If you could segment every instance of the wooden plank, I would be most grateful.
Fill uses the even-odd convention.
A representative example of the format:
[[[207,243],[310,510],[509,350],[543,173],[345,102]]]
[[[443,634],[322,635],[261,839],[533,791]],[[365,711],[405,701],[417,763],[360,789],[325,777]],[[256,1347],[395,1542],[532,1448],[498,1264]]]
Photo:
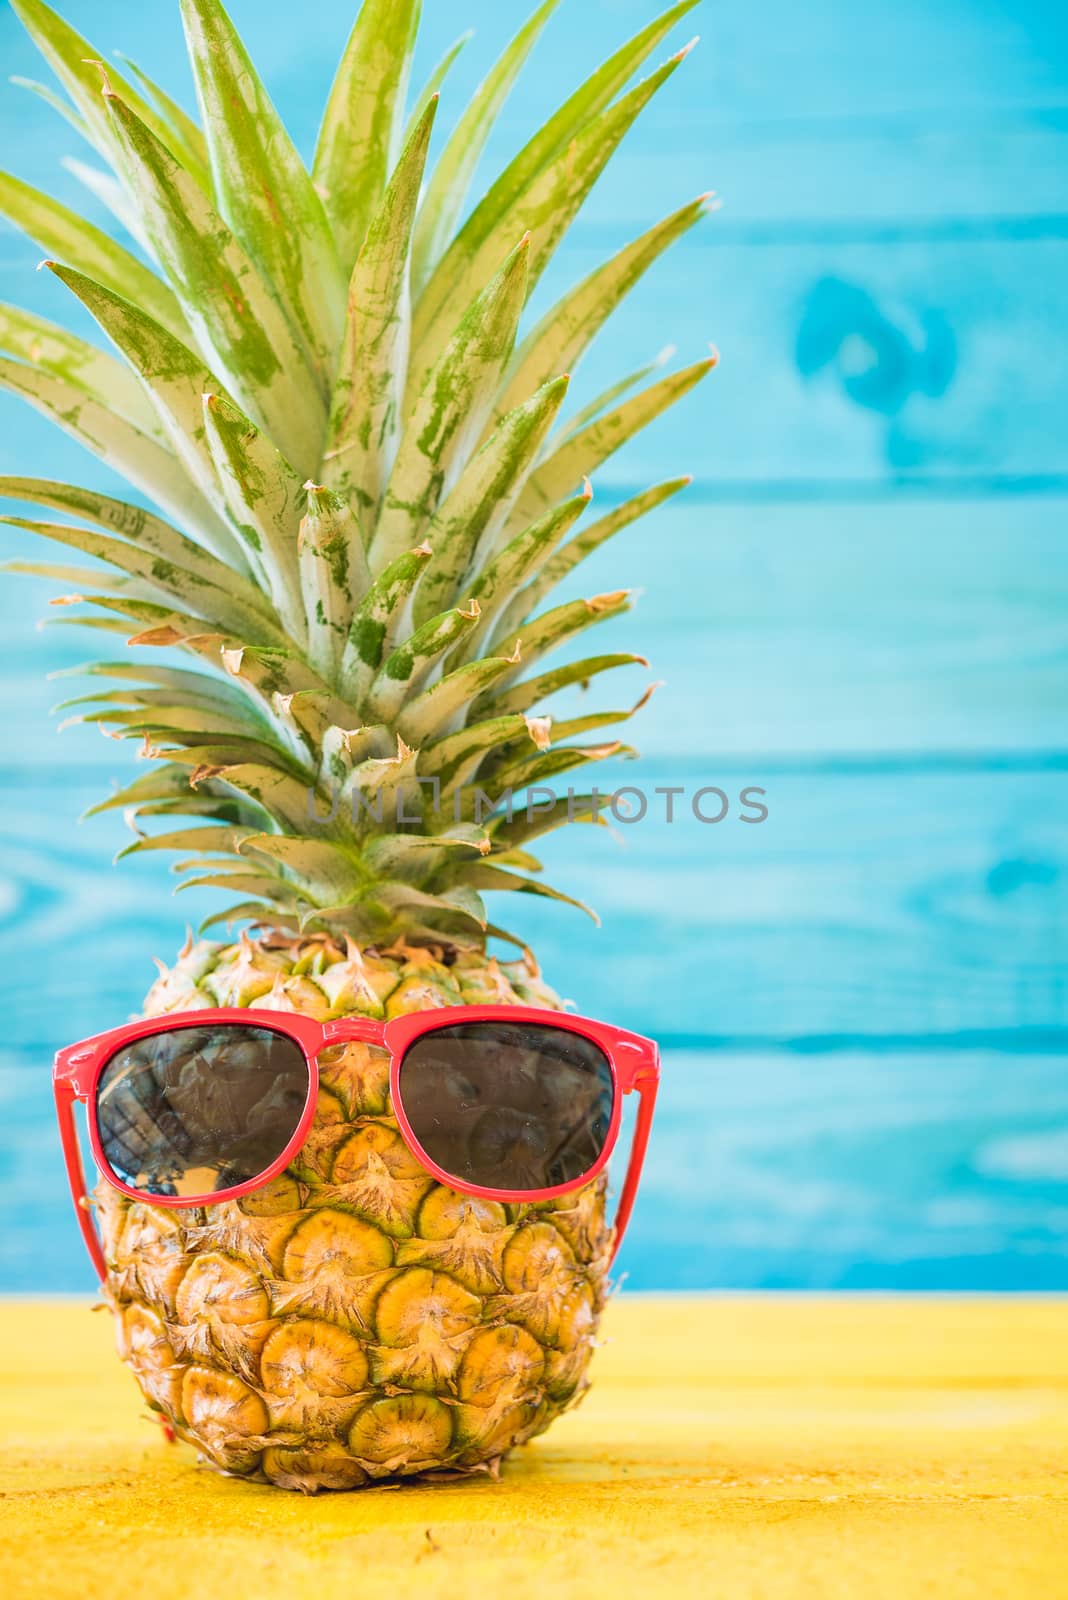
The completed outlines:
[[[165,1447],[115,1355],[111,1320],[78,1301],[11,1303],[0,1310],[0,1379],[8,1428],[6,1593],[15,1600],[72,1592],[94,1597],[111,1592],[120,1548],[124,1583],[134,1594],[165,1587],[174,1600],[199,1600],[209,1571],[220,1593],[327,1593],[349,1585],[356,1551],[366,1600],[422,1600],[427,1593],[581,1594],[589,1600],[645,1595],[863,1596],[883,1600],[930,1591],[948,1600],[1024,1600],[1063,1593],[1066,1306],[1034,1297],[980,1300],[624,1296],[610,1304],[588,1399],[530,1446],[507,1458],[500,1482],[410,1483],[402,1493],[323,1494],[302,1502],[265,1487],[220,1483],[195,1467],[192,1449]]]
[[[1064,537],[1066,505],[1062,500],[890,501],[881,504],[714,506],[681,495],[642,531],[637,528],[591,558],[570,586],[589,594],[625,583],[641,592],[636,612],[599,630],[597,648],[636,648],[650,657],[652,677],[667,681],[635,730],[638,744],[651,756],[731,758],[755,752],[798,756],[892,752],[973,754],[1064,749],[1068,688],[1068,562]]]
[[[1056,8],[1044,0],[1022,0],[1010,12],[970,0],[907,0],[891,8],[851,10],[836,0],[811,0],[801,25],[791,0],[768,0],[758,8],[728,10],[705,4],[683,20],[661,54],[699,32],[702,48],[675,80],[664,107],[683,107],[698,137],[707,128],[781,120],[800,123],[853,122],[883,115],[957,119],[981,112],[1064,107],[1068,83],[1068,55]],[[233,0],[230,9],[282,110],[305,145],[315,135],[315,119],[351,20],[351,6],[338,0],[316,6],[294,30],[285,0]],[[648,20],[653,10],[647,0],[566,0],[527,68],[504,119],[512,143],[598,59]],[[191,102],[176,7],[131,8],[121,0],[67,0],[62,11],[104,52],[120,46],[144,62],[171,91]],[[427,6],[417,66],[424,73],[462,27],[477,32],[450,76],[443,113],[466,98],[530,5],[502,7],[493,0],[464,0],[463,6]],[[0,37],[9,71],[41,75],[36,56],[12,15],[0,13]],[[647,129],[671,113],[658,107],[644,119]]]
[[[1058,109],[1018,107],[807,118],[780,116],[762,99],[734,115],[718,106],[701,70],[712,49],[705,45],[662,106],[655,103],[644,127],[640,122],[597,185],[571,235],[583,239],[591,228],[638,231],[663,205],[712,189],[722,206],[718,236],[732,242],[819,236],[865,239],[878,229],[879,236],[986,236],[1062,226],[1068,207],[1068,118]],[[45,125],[47,110],[31,110],[47,150],[19,150],[16,164],[21,177],[61,194],[67,203],[106,227],[107,213],[97,208],[80,184],[56,165],[66,154],[79,154],[76,136]],[[535,110],[532,96],[520,95],[526,115],[505,116],[483,167],[483,188],[529,133]],[[0,97],[0,126],[11,138],[28,113],[24,96],[8,89]],[[443,126],[463,108],[464,99],[455,91],[441,111]],[[0,260],[14,255],[14,235],[0,232]],[[295,107],[298,121],[312,121],[310,104]]]
[[[701,492],[590,565],[590,586],[644,585],[641,611],[597,642],[646,649],[668,684],[637,736],[661,762],[639,770],[643,782],[767,786],[769,823],[633,828],[626,853],[585,833],[547,846],[553,878],[597,903],[607,916],[600,936],[553,908],[523,908],[520,925],[583,1007],[648,1029],[767,1039],[859,1038],[883,1053],[831,1057],[677,1053],[630,1263],[637,1283],[1067,1286],[1051,1223],[1064,1203],[1062,1077],[1055,1058],[980,1053],[897,1056],[893,1041],[995,1034],[1020,1039],[1066,1025],[1063,949],[1068,846],[1063,772],[1065,680],[1064,498],[1037,498],[1066,484],[1063,371],[1053,359],[1066,318],[1068,55],[1051,9],[1033,0],[1008,15],[970,0],[917,0],[875,16],[818,0],[804,19],[780,0],[744,15],[702,8],[704,42],[598,188],[544,289],[542,304],[669,205],[714,185],[727,207],[650,279],[578,374],[576,405],[671,336],[685,358],[715,337],[726,357],[713,383],[598,476],[601,498],[690,466]],[[119,825],[71,831],[70,817],[126,759],[91,733],[57,744],[43,712],[56,693],[37,673],[92,652],[65,629],[34,640],[27,589],[9,581],[1,597],[0,690],[8,707],[1,948],[13,995],[13,1075],[0,1072],[0,1095],[26,1157],[0,1195],[14,1206],[53,1158],[46,1060],[62,1022],[105,1027],[138,1003],[150,948],[168,955],[180,920],[210,905],[168,901],[161,864],[106,868]],[[233,8],[305,148],[349,15],[328,4],[283,30],[279,0]],[[503,160],[584,65],[649,14],[644,0],[568,4],[557,17],[489,152]],[[121,43],[184,94],[176,15],[93,0],[66,0],[63,10],[102,47]],[[44,423],[0,400],[0,468],[115,484]],[[74,136],[22,95],[0,94],[0,129],[22,175],[47,186]],[[74,1242],[57,1177],[28,1234],[13,1239],[16,1281],[72,1281]],[[424,61],[468,18],[482,29],[451,85],[460,105],[504,30],[499,6],[468,0],[463,18],[430,8]],[[7,233],[0,242],[5,294],[85,329],[55,282],[32,272],[36,254]],[[859,502],[910,486],[949,495],[1011,489],[1013,500]],[[0,30],[8,70],[44,75],[7,11]],[[700,1191],[678,1187],[685,1171],[702,1173]]]
[[[597,475],[608,489],[687,469],[717,498],[820,496],[829,482],[840,492],[881,492],[910,484],[955,492],[1068,486],[1068,441],[1061,421],[1068,408],[1068,372],[1050,356],[1068,319],[1068,227],[1062,237],[856,243],[805,239],[795,244],[718,244],[715,217],[659,264],[629,298],[578,369],[570,402],[572,412],[626,373],[650,362],[669,341],[678,347],[678,363],[700,358],[712,341],[724,352],[721,367],[682,405],[644,431]],[[92,461],[13,397],[0,395],[0,471],[86,473]],[[6,294],[45,315],[88,332],[57,281],[32,271],[36,253],[28,248],[4,274]],[[613,228],[561,253],[532,303],[531,319],[627,238],[629,230]]]
[[[805,29],[797,28],[793,10],[781,0],[741,18],[702,7],[677,28],[678,41],[699,30],[702,45],[644,116],[596,191],[585,216],[602,221],[637,221],[673,185],[681,195],[711,186],[724,196],[734,221],[819,222],[897,218],[941,224],[958,217],[1004,218],[1065,212],[1068,183],[1063,159],[1068,60],[1063,38],[1049,38],[1045,8],[1036,0],[1006,28],[1004,19],[971,0],[931,7],[916,0],[907,14],[848,16],[831,0],[807,9]],[[499,168],[579,75],[651,13],[645,2],[563,6],[525,71],[489,147],[482,177]],[[282,0],[268,0],[235,14],[300,143],[310,148],[322,99],[350,17],[343,7],[320,6],[297,40],[279,24]],[[105,51],[120,42],[191,104],[177,15],[84,0],[65,10]],[[467,18],[478,34],[454,68],[440,108],[443,132],[462,108],[512,23],[488,0],[467,0],[462,15],[428,9],[420,52],[420,71],[427,68]],[[55,182],[54,166],[77,141],[59,120],[11,89],[0,97],[0,132],[19,150],[20,170],[33,182]],[[13,72],[41,77],[40,63],[13,16],[0,17],[5,58]],[[71,199],[80,192],[73,180],[59,176]],[[28,116],[35,126],[32,143],[25,136]]]
[[[599,775],[601,788],[640,781],[650,794],[647,819],[611,834],[575,827],[544,842],[548,879],[596,907],[605,924],[599,933],[574,910],[499,897],[492,911],[532,943],[549,978],[585,1011],[666,1036],[788,1041],[827,1038],[872,1042],[1040,1034],[1068,1026],[1068,979],[1062,958],[1068,915],[1068,774],[1061,772],[765,772],[760,762],[723,774],[709,758],[684,769],[654,765]],[[0,863],[8,913],[0,929],[0,960],[10,989],[5,1032],[10,1043],[54,1049],[74,1016],[81,1033],[108,1026],[135,1008],[152,976],[149,956],[167,957],[181,941],[182,926],[225,904],[214,892],[168,897],[167,861],[148,858],[109,867],[110,854],[130,839],[117,816],[73,829],[70,819],[99,796],[104,788],[58,772],[52,782],[9,790]],[[697,823],[688,805],[694,790],[719,784],[732,806],[720,825]],[[750,784],[765,788],[769,818],[756,826],[740,821],[739,791]],[[675,822],[668,826],[657,786],[685,785]],[[700,802],[707,816],[722,808],[715,795]]]
[[[1048,358],[1068,314],[1067,51],[1036,0],[1007,26],[974,0],[914,3],[891,19],[844,19],[832,0],[819,0],[800,31],[782,0],[740,20],[705,14],[706,44],[654,104],[597,190],[538,298],[543,304],[663,209],[710,185],[727,194],[728,209],[659,268],[615,322],[575,383],[576,404],[673,339],[686,359],[714,338],[726,352],[722,372],[676,416],[661,422],[603,475],[608,485],[657,469],[670,450],[719,496],[819,491],[824,482],[881,489],[901,481],[977,487],[1068,484],[1062,417],[1068,380]],[[517,91],[489,160],[501,160],[561,89],[559,41],[578,65],[647,14],[643,0],[562,9]],[[268,76],[280,73],[280,99],[308,136],[344,19],[327,8],[280,56],[272,1],[244,18]],[[48,184],[73,135],[45,109],[12,91],[0,97],[0,122],[27,178]],[[70,14],[94,36],[121,35],[134,52],[176,70],[177,18],[139,17],[123,7],[84,3]],[[58,282],[32,272],[37,253],[6,231],[1,247],[7,293],[37,310],[89,326]],[[80,453],[23,420],[15,401],[0,400],[4,468],[47,456],[58,470],[79,471]],[[495,7],[473,2],[469,14],[485,35],[458,64],[454,92],[460,105],[503,30]],[[31,49],[9,14],[2,21],[14,70],[34,71]],[[425,50],[435,52],[455,20],[431,12]],[[73,200],[78,187],[62,176],[61,193]]]
[[[700,1051],[669,1052],[665,1061],[663,1099],[626,1254],[629,1287],[740,1287],[874,1290],[1068,1290],[1068,1258],[1063,1247],[1063,1216],[1068,1194],[1068,1086],[1061,1053],[1018,1055],[986,1051],[894,1053],[740,1054]]]
[[[561,717],[593,705],[631,704],[651,678],[666,683],[633,730],[643,752],[662,761],[826,758],[937,755],[976,760],[1064,751],[1068,672],[1068,546],[1063,538],[1068,502],[1056,498],[746,506],[703,505],[692,490],[617,538],[578,570],[562,594],[591,594],[628,584],[640,592],[636,612],[586,635],[582,649],[638,650],[650,658],[650,671],[635,667],[556,702]],[[75,683],[45,683],[45,672],[91,657],[102,641],[69,628],[33,631],[54,588],[10,577],[0,584],[0,684],[20,730],[0,756],[6,771],[86,767],[120,774],[134,758],[90,731],[71,731],[60,743],[46,716],[49,705],[82,689]],[[28,555],[32,540],[0,529],[0,555]],[[126,651],[117,638],[110,653]]]
[[[644,481],[650,473],[689,469],[721,499],[801,491],[818,496],[827,481],[847,489],[908,484],[1008,486],[1068,472],[1068,447],[1061,419],[1068,406],[1068,375],[1048,356],[1068,315],[1068,238],[857,243],[811,240],[773,245],[716,244],[717,218],[663,260],[630,297],[579,371],[572,402],[578,407],[620,375],[653,359],[664,341],[676,343],[679,362],[698,358],[711,340],[724,352],[721,367],[682,406],[647,429],[599,477],[609,483]],[[575,246],[559,259],[538,296],[546,301],[596,264],[606,240],[593,248]]]
[[[662,1087],[639,1201],[621,1262],[629,1289],[738,1288],[892,1290],[1068,1290],[1068,1258],[1063,1247],[1063,1217],[1068,1198],[1068,1087],[1061,1054],[982,1050],[807,1054],[668,1049],[664,1054]],[[56,1291],[90,1284],[89,1270],[74,1222],[55,1133],[46,1058],[9,1047],[0,1065],[0,1104],[12,1152],[0,1173],[0,1203],[21,1225],[0,1235],[0,1283],[8,1290]],[[85,1013],[72,1001],[64,1021],[78,1029]]]
[[[976,773],[764,774],[758,761],[719,779],[733,806],[720,826],[698,825],[680,800],[679,821],[665,825],[659,796],[645,823],[620,829],[622,844],[571,829],[544,847],[550,879],[598,909],[605,924],[599,936],[537,905],[513,917],[555,978],[587,1013],[628,1017],[636,1028],[730,1037],[789,1039],[824,1036],[878,1040],[1064,1027],[1068,1022],[1068,981],[1062,960],[1068,889],[1068,778],[1063,774]],[[615,781],[696,787],[717,784],[716,761],[705,759],[682,771],[647,764]],[[749,783],[767,789],[768,821],[743,825],[735,799]]]
[[[834,119],[733,121],[718,113],[695,138],[694,109],[675,103],[655,130],[643,129],[606,170],[575,229],[580,237],[588,227],[641,223],[640,201],[648,208],[713,189],[722,206],[719,232],[727,240],[832,236],[863,239],[877,229],[882,237],[900,232],[913,237],[1014,232],[1036,217],[1063,228],[1068,196],[1065,156],[1068,136],[1058,114],[1023,111],[974,113],[947,119],[892,114],[836,124]]]

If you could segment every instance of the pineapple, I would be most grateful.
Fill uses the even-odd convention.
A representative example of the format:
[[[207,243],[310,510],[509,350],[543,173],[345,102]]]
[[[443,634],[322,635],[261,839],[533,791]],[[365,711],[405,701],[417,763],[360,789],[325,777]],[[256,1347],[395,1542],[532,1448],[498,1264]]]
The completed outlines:
[[[94,559],[91,567],[11,564],[62,583],[63,620],[124,637],[132,654],[79,669],[108,685],[67,702],[72,718],[139,742],[149,769],[97,808],[124,807],[136,837],[129,851],[176,850],[185,884],[222,888],[230,898],[209,924],[244,932],[191,941],[149,991],[145,1014],[249,1005],[328,1018],[490,1002],[560,1006],[520,941],[484,909],[488,890],[569,898],[545,884],[529,844],[567,820],[598,820],[590,796],[529,808],[505,800],[626,748],[600,731],[626,721],[626,710],[554,718],[544,702],[638,656],[611,652],[543,668],[542,657],[628,607],[625,590],[545,606],[549,593],[588,554],[689,481],[666,481],[582,524],[600,462],[700,381],[714,357],[667,375],[634,374],[561,424],[569,371],[630,286],[703,213],[705,197],[682,207],[599,267],[520,337],[523,308],[564,232],[626,130],[687,53],[680,51],[631,89],[626,84],[694,0],[682,0],[621,47],[541,127],[465,217],[466,194],[496,113],[557,1],[544,1],[491,70],[428,171],[438,94],[454,49],[409,106],[408,81],[419,0],[364,0],[330,93],[310,174],[299,158],[219,0],[180,0],[201,115],[197,123],[135,67],[119,73],[41,0],[11,1],[69,97],[64,113],[111,170],[77,167],[134,241],[133,250],[12,176],[0,175],[0,211],[48,252],[47,267],[91,314],[116,354],[15,307],[0,307],[0,378],[129,481],[132,502],[59,482],[7,477],[0,492],[33,511],[3,520]],[[325,1053],[317,1123],[296,1162],[270,1186],[240,1201],[177,1212],[131,1202],[103,1183],[95,1196],[119,1347],[149,1406],[218,1470],[302,1491],[353,1488],[385,1477],[489,1471],[581,1395],[606,1286],[611,1241],[602,1179],[554,1203],[506,1206],[460,1195],[437,1183],[410,1156],[391,1112],[384,1052],[354,1043]],[[489,954],[489,938],[513,944],[515,960]]]

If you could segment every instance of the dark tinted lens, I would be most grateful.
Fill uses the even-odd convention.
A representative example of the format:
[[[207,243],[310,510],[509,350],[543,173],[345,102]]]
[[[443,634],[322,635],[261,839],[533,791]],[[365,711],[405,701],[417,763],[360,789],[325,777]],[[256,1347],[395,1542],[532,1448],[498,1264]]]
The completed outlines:
[[[605,1145],[613,1108],[613,1079],[608,1059],[597,1045],[577,1034],[542,1024],[473,1022],[440,1028],[419,1038],[404,1055],[400,1077],[401,1100],[413,1132],[430,1158],[446,1173],[481,1187],[524,1190],[554,1187],[581,1176],[593,1166]]]
[[[292,1040],[269,1029],[238,1025],[182,1027],[150,1036],[122,1048],[106,1064],[96,1090],[96,1114],[103,1152],[116,1178],[146,1194],[178,1197],[210,1194],[257,1178],[284,1150],[299,1125],[309,1090],[309,1070],[302,1052]]]

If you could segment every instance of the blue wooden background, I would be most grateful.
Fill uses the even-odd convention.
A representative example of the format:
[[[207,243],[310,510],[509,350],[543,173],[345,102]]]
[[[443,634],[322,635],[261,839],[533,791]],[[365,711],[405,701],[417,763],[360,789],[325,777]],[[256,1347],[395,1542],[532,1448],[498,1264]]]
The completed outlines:
[[[692,491],[590,563],[587,592],[631,583],[645,591],[636,614],[603,630],[600,644],[645,651],[664,685],[638,729],[646,760],[620,780],[767,789],[768,822],[633,826],[617,841],[582,830],[550,847],[556,877],[602,910],[600,933],[569,912],[535,906],[524,921],[551,978],[585,1009],[660,1034],[668,1046],[663,1110],[626,1265],[636,1286],[1068,1287],[1068,983],[1068,359],[1068,9],[1053,0],[765,0],[759,7],[719,0],[694,14],[703,41],[624,146],[562,249],[538,304],[669,208],[712,186],[724,207],[653,272],[580,369],[574,404],[672,341],[688,361],[713,340],[724,353],[719,373],[598,475],[599,501],[680,470],[696,474]],[[127,769],[126,752],[86,731],[56,737],[44,673],[90,653],[71,631],[34,632],[45,591],[4,580],[0,656],[4,709],[0,939],[6,1025],[0,1061],[0,1286],[88,1287],[59,1172],[47,1092],[51,1050],[133,1011],[151,975],[149,956],[173,951],[191,904],[171,901],[158,863],[109,866],[121,825],[72,819]],[[287,0],[233,0],[232,12],[305,150],[353,9],[352,0],[293,9]],[[488,158],[499,163],[600,54],[649,16],[648,0],[564,0],[510,104]],[[120,46],[187,97],[175,6],[66,0],[65,12],[104,52]],[[427,0],[422,67],[468,22],[478,29],[446,86],[444,124],[526,9],[514,0]],[[0,112],[5,164],[76,203],[80,189],[58,166],[75,137],[37,101],[5,87]],[[0,402],[0,469],[105,482],[108,475],[31,414]],[[33,272],[36,251],[8,230],[0,234],[3,296],[69,318],[61,286]],[[0,51],[10,72],[43,75],[7,5],[0,8]]]

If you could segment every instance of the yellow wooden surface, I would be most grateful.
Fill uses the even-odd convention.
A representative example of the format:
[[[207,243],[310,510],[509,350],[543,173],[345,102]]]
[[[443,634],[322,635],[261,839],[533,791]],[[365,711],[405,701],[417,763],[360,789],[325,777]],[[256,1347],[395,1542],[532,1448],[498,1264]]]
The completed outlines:
[[[182,1447],[165,1448],[111,1351],[108,1319],[82,1302],[0,1303],[0,1390],[3,1442],[0,1494],[0,1593],[8,1600],[63,1596],[73,1600],[184,1600],[357,1597],[361,1600],[482,1600],[575,1595],[591,1600],[670,1595],[675,1600],[812,1600],[821,1596],[882,1600],[1068,1596],[1068,1301],[1052,1299],[736,1297],[624,1297],[612,1306],[586,1404],[506,1464],[501,1479],[308,1498],[212,1476]]]

